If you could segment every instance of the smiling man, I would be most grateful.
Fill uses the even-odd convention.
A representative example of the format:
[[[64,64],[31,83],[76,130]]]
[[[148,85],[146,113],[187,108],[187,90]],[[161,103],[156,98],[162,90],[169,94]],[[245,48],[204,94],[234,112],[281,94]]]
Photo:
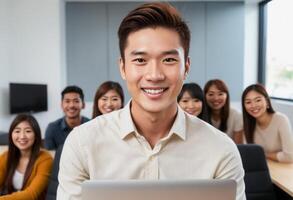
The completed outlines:
[[[59,146],[64,144],[66,138],[73,128],[83,123],[88,121],[89,119],[80,115],[81,110],[85,107],[84,99],[84,95],[82,89],[76,86],[68,86],[62,91],[61,95],[62,97],[61,106],[65,116],[49,124],[46,130],[45,137],[45,148],[51,150],[56,150]]]
[[[120,63],[120,70],[122,78],[126,81],[127,86],[132,98],[125,108],[99,117],[73,130],[66,141],[61,158],[59,176],[58,199],[81,199],[81,183],[87,179],[171,179],[234,179],[237,183],[237,200],[245,200],[243,177],[244,173],[238,151],[234,143],[223,133],[197,118],[187,114],[177,106],[177,98],[190,67],[189,52],[190,33],[187,26],[176,9],[166,3],[148,3],[140,6],[132,11],[125,17],[120,25],[118,33],[121,58]]]

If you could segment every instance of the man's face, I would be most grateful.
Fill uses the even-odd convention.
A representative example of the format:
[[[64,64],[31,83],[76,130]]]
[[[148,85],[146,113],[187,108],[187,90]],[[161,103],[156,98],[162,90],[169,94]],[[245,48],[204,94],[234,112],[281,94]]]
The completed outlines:
[[[67,93],[65,94],[63,99],[62,100],[61,106],[66,117],[70,119],[78,118],[80,117],[80,113],[83,108],[84,108],[84,104],[81,99],[79,94],[74,92],[70,92],[72,93]]]
[[[124,51],[125,57],[124,62],[120,59],[120,69],[122,78],[126,81],[128,89],[132,97],[132,106],[144,111],[152,113],[161,112],[167,110],[173,106],[177,106],[176,100],[182,86],[184,78],[189,69],[189,58],[185,63],[184,58],[184,50],[180,42],[179,34],[170,29],[159,27],[155,28],[146,28],[132,33],[128,36],[127,45]]]

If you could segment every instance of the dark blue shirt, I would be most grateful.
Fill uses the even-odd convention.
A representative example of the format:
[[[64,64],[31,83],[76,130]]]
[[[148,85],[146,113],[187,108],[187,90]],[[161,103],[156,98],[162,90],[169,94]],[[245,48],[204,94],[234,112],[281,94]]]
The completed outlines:
[[[59,146],[64,144],[65,140],[70,132],[71,132],[72,128],[69,127],[66,122],[65,117],[64,117],[50,123],[47,128],[45,134],[45,148],[49,150],[56,150]],[[82,116],[81,120],[81,124],[85,123],[85,122],[89,121],[89,119],[85,117]]]

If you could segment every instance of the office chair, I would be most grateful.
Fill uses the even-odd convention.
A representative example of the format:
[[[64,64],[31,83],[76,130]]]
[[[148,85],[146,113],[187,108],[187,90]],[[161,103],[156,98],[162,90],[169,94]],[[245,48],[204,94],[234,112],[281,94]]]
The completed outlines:
[[[58,180],[59,164],[62,151],[63,147],[63,145],[59,146],[55,153],[53,165],[50,178],[47,192],[46,196],[46,200],[56,200],[57,189],[59,184]]]
[[[0,145],[8,145],[9,144],[8,133],[2,133],[1,131],[0,136]]]
[[[244,145],[237,145],[238,149],[240,153],[245,173],[244,179],[246,188],[245,191],[247,200],[277,200],[272,181],[271,180],[266,160],[264,151],[262,147],[258,145],[254,144],[246,144]]]

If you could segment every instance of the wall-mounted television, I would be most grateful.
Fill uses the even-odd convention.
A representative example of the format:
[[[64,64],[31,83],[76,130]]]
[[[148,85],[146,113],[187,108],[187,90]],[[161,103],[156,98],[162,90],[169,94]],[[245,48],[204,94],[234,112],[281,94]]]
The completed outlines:
[[[46,111],[48,110],[47,97],[47,85],[45,84],[38,84],[16,83],[11,83],[9,84],[10,104],[10,113],[13,114],[17,113],[36,112]]]

